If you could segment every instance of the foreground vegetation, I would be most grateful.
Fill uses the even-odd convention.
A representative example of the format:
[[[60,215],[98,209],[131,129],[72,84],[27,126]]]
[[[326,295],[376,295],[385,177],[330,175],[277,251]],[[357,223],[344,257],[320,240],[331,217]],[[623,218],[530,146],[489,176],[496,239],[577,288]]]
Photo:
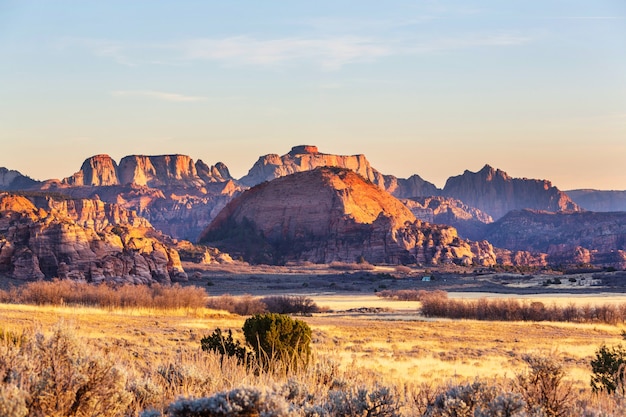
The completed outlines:
[[[321,416],[618,416],[626,414],[624,374],[626,351],[621,345],[624,330],[615,324],[502,321],[433,321],[383,320],[375,316],[365,318],[328,313],[291,319],[284,315],[251,313],[253,306],[312,306],[306,298],[272,297],[219,297],[211,299],[221,310],[206,309],[207,293],[195,287],[96,287],[69,282],[35,283],[1,293],[10,304],[0,304],[0,415],[5,416]],[[231,303],[249,311],[242,316],[228,313],[222,309]],[[266,354],[284,343],[296,349],[275,350],[276,354]],[[295,347],[304,340],[307,346]]]

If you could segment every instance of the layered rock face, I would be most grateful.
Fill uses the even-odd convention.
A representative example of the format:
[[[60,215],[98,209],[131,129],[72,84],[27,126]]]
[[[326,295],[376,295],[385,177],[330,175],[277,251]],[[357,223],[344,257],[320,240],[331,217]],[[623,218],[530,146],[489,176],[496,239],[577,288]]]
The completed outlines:
[[[105,281],[135,283],[186,281],[187,276],[183,269],[177,252],[171,240],[152,228],[148,221],[120,207],[97,200],[75,200],[71,199],[57,200],[42,196],[28,198],[0,192],[0,272],[18,279],[31,280],[56,277],[99,282]]]
[[[606,190],[579,189],[566,191],[566,194],[577,204],[585,210],[603,212],[626,211],[626,191]]]
[[[494,222],[492,217],[478,209],[468,206],[461,201],[450,197],[432,196],[434,197],[417,197],[401,200],[411,211],[417,219],[431,223],[444,224],[452,226],[456,229],[462,237],[474,240],[483,240],[484,225]]]
[[[400,179],[390,175],[384,175],[372,167],[364,155],[336,155],[320,153],[317,147],[306,145],[294,146],[288,154],[281,156],[274,154],[262,156],[249,171],[247,175],[240,179],[241,183],[250,187],[265,181],[270,181],[276,178],[325,166],[343,168],[352,170],[381,188],[391,193],[397,197],[405,197],[434,195],[438,194],[437,188],[432,184],[422,179],[416,174],[407,179]]]
[[[498,247],[519,251],[541,252],[547,254],[546,261],[553,265],[590,264],[626,268],[626,212],[599,213],[589,212],[555,213],[527,210],[511,212],[496,222],[488,226],[484,237]]]
[[[564,211],[581,211],[580,207],[576,204],[564,193],[545,180],[522,179],[509,177],[506,173],[486,165],[482,170],[475,172],[465,171],[462,175],[449,178],[442,192],[443,195],[458,199],[491,215],[495,219],[499,219],[511,210],[531,209],[544,210],[555,212]]]
[[[490,265],[496,261],[493,249],[488,243],[470,243],[459,238],[453,227],[431,225],[415,219],[412,213],[398,200],[351,170],[338,168],[323,167],[308,171],[300,172],[263,183],[248,190],[228,204],[202,234],[200,240],[232,253],[242,255],[253,261],[277,263],[293,260],[305,260],[322,263],[336,261],[353,262],[362,257],[370,262],[435,264],[443,262]]]

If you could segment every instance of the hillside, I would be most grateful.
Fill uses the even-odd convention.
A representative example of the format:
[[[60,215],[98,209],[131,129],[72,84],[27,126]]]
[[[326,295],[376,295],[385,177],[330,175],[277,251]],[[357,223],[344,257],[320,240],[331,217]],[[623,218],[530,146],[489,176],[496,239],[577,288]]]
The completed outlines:
[[[354,262],[360,259],[375,263],[420,263],[435,264],[444,262],[489,265],[496,261],[490,245],[467,242],[459,238],[455,229],[447,226],[431,225],[415,219],[413,215],[400,201],[354,172],[346,169],[323,167],[282,177],[251,188],[228,204],[202,234],[200,241],[257,262],[281,263],[290,260],[304,260],[329,263],[333,261]]]

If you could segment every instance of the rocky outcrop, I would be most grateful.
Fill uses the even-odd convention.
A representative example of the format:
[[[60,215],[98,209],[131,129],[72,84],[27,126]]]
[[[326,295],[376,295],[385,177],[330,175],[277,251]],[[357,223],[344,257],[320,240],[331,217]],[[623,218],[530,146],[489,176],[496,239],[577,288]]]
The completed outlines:
[[[325,166],[349,169],[355,172],[370,181],[374,184],[398,197],[407,197],[431,195],[435,195],[439,192],[434,185],[421,179],[418,175],[414,175],[408,179],[400,179],[390,175],[384,175],[372,167],[364,155],[336,155],[320,153],[316,146],[300,145],[292,148],[290,152],[282,156],[271,154],[260,157],[250,170],[247,175],[240,179],[241,183],[250,187],[265,181],[270,181],[276,178]]]
[[[484,237],[498,247],[516,251],[540,252],[547,254],[546,261],[552,265],[565,265],[588,264],[626,268],[626,213],[622,212],[603,213],[585,212],[557,213],[527,210],[513,211],[487,227]]]
[[[351,170],[339,168],[323,167],[308,171],[300,172],[258,185],[244,192],[228,204],[202,234],[199,240],[234,254],[241,255],[254,262],[280,263],[290,260],[305,260],[322,263],[336,261],[353,262],[362,257],[370,263],[416,263],[432,264],[451,262],[469,264],[492,265],[495,261],[495,253],[488,242],[474,243],[461,240],[453,227],[432,225],[420,221],[398,200]]]
[[[566,211],[581,211],[580,207],[573,202],[566,194],[555,187],[549,181],[521,178],[512,178],[503,171],[486,165],[480,171],[476,172],[465,171],[462,175],[449,178],[442,192],[443,195],[458,199],[491,215],[495,219],[499,219],[511,210],[531,209],[544,210],[553,212]]]
[[[468,206],[461,201],[450,197],[432,196],[434,197],[417,197],[401,200],[411,211],[417,219],[431,223],[444,224],[452,226],[458,231],[460,236],[473,240],[483,240],[484,225],[494,222],[492,217],[478,209]]]
[[[17,279],[30,280],[55,277],[98,282],[106,281],[136,283],[187,281],[187,276],[183,269],[177,252],[171,240],[152,228],[148,221],[122,208],[96,200],[80,200],[68,199],[58,200],[43,196],[25,197],[0,192],[0,273],[9,275]]]
[[[566,194],[577,204],[585,210],[601,212],[626,211],[626,191],[610,190],[579,189],[566,191]]]
[[[25,189],[29,189],[35,187],[39,182],[34,180],[29,177],[22,174],[18,171],[14,170],[10,170],[4,167],[0,167],[0,190],[11,191]]]

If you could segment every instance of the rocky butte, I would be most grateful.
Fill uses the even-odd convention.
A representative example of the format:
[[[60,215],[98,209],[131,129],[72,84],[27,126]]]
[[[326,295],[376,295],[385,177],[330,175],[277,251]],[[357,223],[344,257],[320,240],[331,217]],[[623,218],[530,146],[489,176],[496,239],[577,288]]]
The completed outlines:
[[[344,168],[322,167],[309,171],[299,172],[260,184],[244,192],[228,204],[201,235],[200,241],[256,262],[280,263],[292,260],[304,260],[321,263],[336,261],[353,262],[361,258],[373,263],[414,263],[435,264],[449,262],[464,264],[489,265],[496,264],[496,255],[488,242],[469,242],[459,238],[454,227],[433,225],[417,220],[408,208],[398,200],[353,171]]]

